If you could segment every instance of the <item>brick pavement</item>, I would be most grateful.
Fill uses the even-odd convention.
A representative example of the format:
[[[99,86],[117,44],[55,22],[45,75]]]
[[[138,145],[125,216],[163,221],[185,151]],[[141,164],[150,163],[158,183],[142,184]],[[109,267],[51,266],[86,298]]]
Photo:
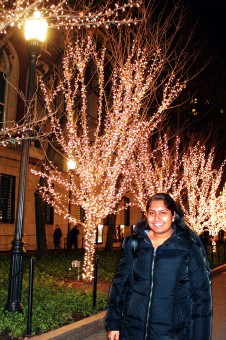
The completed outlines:
[[[223,272],[213,277],[212,282],[213,306],[213,317],[212,336],[212,340],[226,340],[226,271]]]

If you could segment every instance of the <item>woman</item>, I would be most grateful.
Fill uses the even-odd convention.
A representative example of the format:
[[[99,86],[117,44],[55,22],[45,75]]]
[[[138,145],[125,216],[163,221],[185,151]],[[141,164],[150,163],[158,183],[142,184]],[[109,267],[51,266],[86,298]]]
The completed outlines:
[[[179,216],[176,203],[169,194],[159,193],[150,198],[147,204],[146,220],[138,224],[135,229],[136,235],[127,237],[123,244],[123,252],[120,262],[118,271],[112,283],[106,317],[106,324],[109,340],[167,340],[171,339],[182,340],[209,340],[211,335],[211,316],[212,306],[210,278],[210,272],[203,248],[198,237],[187,227]]]

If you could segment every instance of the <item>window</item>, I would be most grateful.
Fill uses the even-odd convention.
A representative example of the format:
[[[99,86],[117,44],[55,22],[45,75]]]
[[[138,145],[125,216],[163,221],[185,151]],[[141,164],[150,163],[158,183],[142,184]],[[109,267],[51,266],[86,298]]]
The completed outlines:
[[[113,241],[114,243],[119,242],[120,238],[120,226],[115,226],[114,235]]]
[[[79,216],[78,217],[80,222],[84,223],[85,221],[85,213],[84,209],[80,206],[79,205],[79,210],[78,214]]]
[[[54,208],[50,203],[49,205],[46,201],[44,204],[45,204],[45,223],[48,224],[53,224],[54,222]]]
[[[198,103],[198,99],[196,98],[191,98],[190,103],[191,104],[197,104]]]
[[[98,225],[98,227],[96,229],[96,242],[94,243],[98,244],[103,243],[103,225]]]
[[[4,117],[5,113],[5,89],[6,85],[5,81],[5,77],[4,73],[0,72],[0,128],[4,127],[3,126],[3,123],[5,119]]]
[[[115,229],[113,241],[114,243],[118,242],[122,242],[124,238],[125,234],[125,225],[117,225],[119,226],[115,226]]]
[[[15,176],[8,175],[4,174],[0,174],[0,223],[14,223],[15,203]]]
[[[45,217],[45,223],[48,224],[53,224],[54,222],[54,208],[52,204],[45,201],[44,201]],[[55,201],[54,200],[53,196],[51,194],[50,201],[51,202]],[[54,188],[54,184],[51,184],[52,188]]]

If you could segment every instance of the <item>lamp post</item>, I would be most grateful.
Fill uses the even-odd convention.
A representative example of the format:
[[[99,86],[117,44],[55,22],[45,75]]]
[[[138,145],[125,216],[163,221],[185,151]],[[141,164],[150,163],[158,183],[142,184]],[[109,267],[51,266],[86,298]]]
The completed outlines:
[[[70,181],[69,197],[68,212],[69,217],[71,214],[71,200],[72,196],[71,183],[72,185],[71,171],[75,169],[76,164],[72,159],[68,160],[67,165],[69,171]],[[66,253],[69,254],[71,253],[71,227],[70,218],[68,218],[68,222],[67,239],[67,246]]]
[[[25,197],[27,174],[29,159],[29,139],[24,139],[22,143],[19,179],[16,217],[14,239],[12,243],[10,262],[9,284],[8,291],[8,300],[5,309],[11,312],[23,312],[23,306],[21,303],[22,279],[23,269],[23,256],[24,252],[22,236],[23,236],[24,218]],[[35,74],[36,64],[41,52],[42,44],[44,42],[48,26],[46,21],[41,18],[40,12],[35,12],[32,18],[26,21],[25,26],[25,37],[28,42],[29,66],[26,100],[26,113],[27,117],[31,118],[33,98],[35,87]]]

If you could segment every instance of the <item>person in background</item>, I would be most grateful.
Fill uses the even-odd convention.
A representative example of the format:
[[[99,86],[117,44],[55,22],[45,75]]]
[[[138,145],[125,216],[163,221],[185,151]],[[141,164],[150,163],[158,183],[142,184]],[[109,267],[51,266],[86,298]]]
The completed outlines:
[[[78,237],[79,231],[77,225],[75,225],[71,230],[71,248],[73,244],[75,250],[77,251],[78,249]]]
[[[206,250],[207,253],[208,251],[211,252],[212,242],[210,236],[209,231],[207,227],[204,227],[203,230],[202,234],[200,236],[202,242]]]
[[[212,300],[210,276],[210,271],[204,248],[199,237],[187,227],[183,220],[178,214],[177,204],[169,194],[157,193],[150,198],[147,203],[145,220],[138,223],[135,229],[135,235],[131,235],[125,238],[123,244],[123,251],[116,276],[113,280],[110,291],[105,322],[109,340],[210,340],[211,336],[212,308]]]
[[[58,248],[59,249],[61,250],[62,249],[60,244],[61,242],[62,233],[61,229],[58,224],[56,224],[53,236],[54,248],[56,252]]]
[[[223,229],[220,229],[218,233],[218,241],[219,243],[223,243],[224,242],[224,238],[225,232]]]

